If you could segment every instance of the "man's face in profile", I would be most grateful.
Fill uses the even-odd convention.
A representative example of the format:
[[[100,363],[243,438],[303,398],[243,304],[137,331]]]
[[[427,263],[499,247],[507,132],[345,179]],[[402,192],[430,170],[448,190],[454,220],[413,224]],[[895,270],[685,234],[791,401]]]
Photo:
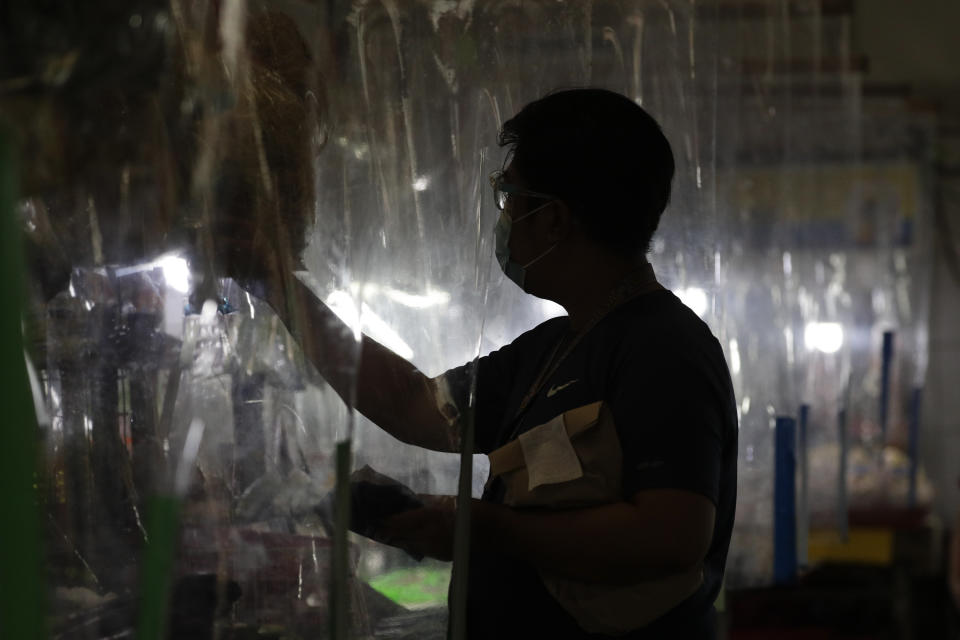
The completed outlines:
[[[512,221],[509,245],[511,258],[519,264],[525,264],[539,254],[537,250],[536,233],[538,226],[536,222],[537,214],[525,216],[548,203],[547,200],[516,193],[509,196],[504,207],[504,212]],[[504,170],[503,182],[521,190],[530,188],[513,163]]]

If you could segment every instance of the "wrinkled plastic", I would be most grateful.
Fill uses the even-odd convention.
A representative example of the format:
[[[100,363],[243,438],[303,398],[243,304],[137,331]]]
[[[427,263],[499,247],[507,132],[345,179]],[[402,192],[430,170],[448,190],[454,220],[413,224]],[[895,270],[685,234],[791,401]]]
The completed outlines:
[[[836,415],[845,409],[855,453],[849,466],[852,498],[899,500],[897,462],[885,463],[882,447],[905,438],[905,395],[924,380],[926,315],[924,137],[905,155],[902,141],[923,128],[893,100],[865,106],[857,70],[850,65],[850,20],[781,2],[741,8],[718,2],[274,2],[261,4],[144,0],[112,10],[50,15],[26,2],[15,5],[18,57],[5,56],[0,112],[20,126],[24,178],[19,216],[27,243],[30,306],[25,325],[45,452],[39,473],[52,627],[65,639],[136,629],[150,538],[150,503],[156,495],[177,505],[157,527],[176,530],[168,603],[158,625],[189,624],[236,638],[259,631],[323,637],[332,627],[356,637],[442,637],[447,566],[417,565],[404,553],[355,535],[334,554],[335,527],[315,508],[335,492],[337,445],[350,444],[353,468],[371,467],[420,493],[456,493],[460,459],[403,446],[357,414],[313,370],[270,307],[242,288],[278,269],[297,272],[357,335],[364,331],[432,376],[484,354],[562,309],[524,294],[502,276],[492,258],[495,215],[485,177],[505,159],[495,142],[499,126],[526,103],[558,87],[597,85],[624,92],[658,118],[673,146],[677,164],[673,196],[650,255],[658,276],[711,326],[727,354],[740,408],[740,500],[728,567],[728,585],[761,584],[772,580],[773,420],[809,403],[810,518],[833,523],[841,478]],[[896,330],[886,443],[878,438],[882,333]],[[347,626],[331,627],[331,557],[346,561],[348,581],[337,586],[350,614]],[[475,494],[486,478],[485,459],[478,458],[471,474]],[[357,371],[356,355],[335,364],[349,379]],[[195,615],[181,608],[202,599],[210,605]],[[383,585],[395,579],[415,585],[406,592]],[[268,247],[277,262],[252,261]]]

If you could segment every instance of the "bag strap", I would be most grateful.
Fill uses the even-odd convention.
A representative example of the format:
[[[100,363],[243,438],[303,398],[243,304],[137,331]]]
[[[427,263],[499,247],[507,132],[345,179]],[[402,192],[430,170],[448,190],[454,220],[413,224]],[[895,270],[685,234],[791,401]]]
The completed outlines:
[[[539,392],[564,360],[587,334],[604,318],[621,305],[641,295],[664,289],[656,279],[652,266],[646,263],[627,276],[613,288],[606,302],[597,309],[580,331],[579,331],[567,342],[568,333],[564,335],[554,348],[551,355],[522,400],[513,418],[515,422],[521,417],[533,399]],[[564,342],[568,343],[561,352]]]

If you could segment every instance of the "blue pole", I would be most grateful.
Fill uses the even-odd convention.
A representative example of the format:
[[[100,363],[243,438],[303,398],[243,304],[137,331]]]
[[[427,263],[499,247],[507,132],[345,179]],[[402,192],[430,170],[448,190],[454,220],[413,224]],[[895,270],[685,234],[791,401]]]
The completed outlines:
[[[800,476],[799,502],[798,509],[798,567],[804,570],[809,562],[807,556],[809,521],[808,486],[809,482],[808,453],[808,425],[810,406],[802,403],[799,410],[798,421],[798,441]]]
[[[774,582],[780,584],[794,581],[797,572],[796,500],[795,491],[796,453],[795,449],[796,423],[792,417],[780,416],[776,418],[775,435],[774,504]]]
[[[909,470],[909,481],[908,504],[911,508],[916,506],[916,487],[918,464],[918,441],[920,424],[920,413],[922,397],[922,387],[916,386],[912,392],[908,430],[908,451],[910,463]]]
[[[891,367],[893,359],[894,347],[894,332],[890,330],[883,332],[881,383],[880,406],[879,418],[881,430],[881,445],[886,444],[889,416],[890,381]]]

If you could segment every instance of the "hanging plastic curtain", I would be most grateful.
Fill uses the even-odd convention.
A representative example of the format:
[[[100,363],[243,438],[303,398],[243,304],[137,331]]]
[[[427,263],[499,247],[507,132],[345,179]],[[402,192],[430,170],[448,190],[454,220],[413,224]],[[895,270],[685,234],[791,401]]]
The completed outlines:
[[[495,215],[485,177],[504,163],[496,132],[523,105],[555,89],[589,85],[613,89],[637,101],[663,125],[677,161],[673,195],[650,256],[660,279],[711,326],[725,348],[740,404],[740,500],[728,571],[729,584],[761,584],[773,578],[773,420],[809,405],[810,517],[832,517],[847,481],[837,415],[845,413],[850,434],[868,448],[905,435],[906,379],[923,385],[926,309],[922,283],[923,201],[914,164],[866,166],[859,78],[851,66],[849,16],[822,13],[819,3],[659,0],[398,2],[139,0],[48,9],[28,2],[9,2],[0,59],[0,116],[17,124],[22,181],[16,214],[26,240],[28,301],[24,332],[42,448],[36,495],[41,513],[50,629],[61,638],[199,633],[231,637],[444,637],[451,572],[455,624],[464,565],[423,560],[346,530],[350,480],[390,477],[418,494],[478,494],[487,474],[486,458],[434,453],[402,445],[352,410],[360,349],[320,363],[345,382],[339,394],[316,370],[255,283],[294,272],[357,338],[364,332],[432,377],[498,347],[562,309],[526,295],[503,277],[491,257]],[[885,357],[883,333],[897,331]],[[899,215],[901,236],[885,235]]]
[[[624,92],[657,114],[679,151],[674,213],[657,256],[669,283],[706,283],[717,250],[713,216],[713,139],[716,67],[712,4],[682,2],[510,3],[143,2],[50,14],[25,2],[10,8],[23,30],[10,40],[22,55],[6,58],[3,113],[21,123],[24,179],[19,214],[29,245],[30,308],[25,326],[44,451],[39,475],[52,629],[61,637],[96,637],[136,630],[145,637],[216,628],[223,634],[262,633],[357,635],[444,633],[449,564],[415,561],[402,552],[345,531],[335,489],[368,467],[421,493],[457,493],[461,459],[402,446],[354,412],[310,366],[272,308],[242,287],[276,272],[295,271],[356,335],[363,331],[432,376],[496,347],[560,309],[525,296],[501,277],[491,259],[495,210],[486,199],[486,174],[502,165],[504,154],[495,144],[499,126],[526,103],[556,88],[593,85]],[[477,491],[487,475],[480,458],[460,492]],[[349,380],[357,371],[356,354],[336,364]]]

